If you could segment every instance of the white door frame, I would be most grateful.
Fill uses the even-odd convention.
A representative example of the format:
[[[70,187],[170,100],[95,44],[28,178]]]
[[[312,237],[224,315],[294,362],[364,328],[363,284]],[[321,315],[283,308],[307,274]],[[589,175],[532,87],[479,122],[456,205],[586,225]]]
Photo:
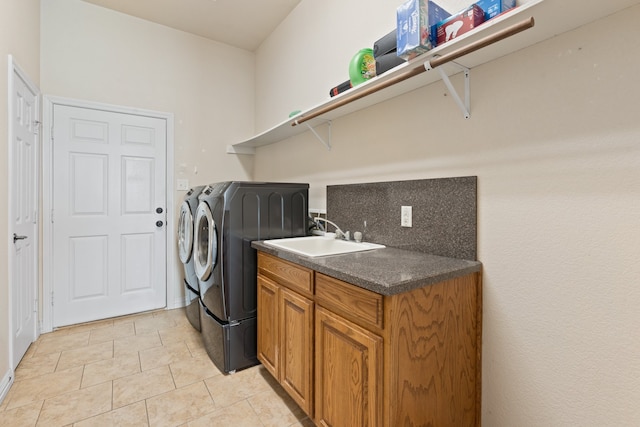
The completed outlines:
[[[43,265],[42,324],[41,328],[42,332],[49,332],[53,330],[52,292],[53,288],[53,233],[52,221],[53,193],[53,163],[52,142],[53,110],[55,105],[61,105],[152,117],[166,120],[167,126],[166,157],[166,218],[167,234],[166,245],[167,261],[166,265],[167,297],[166,305],[167,309],[183,306],[175,294],[176,272],[177,249],[175,244],[174,203],[173,179],[174,173],[174,117],[173,113],[162,112],[60,97],[44,95],[43,116],[42,158],[43,170]]]
[[[15,106],[13,102],[14,78],[14,73],[18,75],[32,92],[36,95],[36,120],[40,121],[41,111],[40,113],[41,95],[40,90],[36,85],[32,83],[27,74],[20,68],[11,55],[8,55],[8,138],[8,201],[13,200],[13,178],[14,168],[12,163],[13,157],[13,142],[15,137],[13,125],[15,114]],[[9,338],[9,359],[11,368],[16,364],[13,358],[14,345],[13,304],[14,281],[12,280],[8,287]],[[15,273],[13,270],[14,261],[13,250],[13,243],[8,238],[8,260],[9,278],[12,279]],[[37,260],[35,266],[36,272],[33,293],[35,300],[34,304],[37,306],[38,297],[39,269]],[[12,204],[8,203],[9,214],[8,227],[8,237],[13,235],[13,211]],[[39,250],[39,233],[36,231],[33,244],[35,249],[36,254]],[[40,179],[38,164],[36,162],[36,167],[34,171],[36,183],[39,183]],[[39,336],[38,323],[36,320],[34,335],[36,339]],[[36,184],[36,193],[40,191],[40,186]],[[41,138],[36,149],[41,145]],[[38,133],[42,135],[41,128]],[[38,213],[35,217],[39,217]]]

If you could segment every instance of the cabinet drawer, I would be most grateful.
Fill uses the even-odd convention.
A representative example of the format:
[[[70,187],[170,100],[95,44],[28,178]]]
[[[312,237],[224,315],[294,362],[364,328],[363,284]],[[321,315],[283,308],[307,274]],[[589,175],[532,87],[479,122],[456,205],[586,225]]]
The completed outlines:
[[[270,278],[280,284],[309,296],[313,295],[313,270],[300,266],[262,252],[258,252],[258,273]]]
[[[370,327],[383,328],[383,296],[320,273],[316,273],[316,301],[320,304],[332,310],[357,323]]]

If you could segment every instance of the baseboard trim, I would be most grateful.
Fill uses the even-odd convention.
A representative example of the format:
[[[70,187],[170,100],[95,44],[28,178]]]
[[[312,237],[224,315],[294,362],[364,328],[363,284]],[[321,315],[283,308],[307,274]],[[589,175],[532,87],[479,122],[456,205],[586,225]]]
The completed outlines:
[[[12,370],[8,370],[0,382],[0,402],[1,404],[4,400],[10,388],[13,383],[14,377]]]
[[[174,302],[172,306],[168,306],[167,309],[175,309],[184,307],[188,305],[187,302],[186,297],[182,298],[178,298],[174,299]]]

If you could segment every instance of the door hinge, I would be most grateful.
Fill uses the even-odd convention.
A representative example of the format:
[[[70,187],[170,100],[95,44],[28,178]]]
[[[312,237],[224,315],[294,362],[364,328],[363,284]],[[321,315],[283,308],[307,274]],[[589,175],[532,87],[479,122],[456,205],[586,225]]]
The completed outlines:
[[[50,213],[51,223],[55,222],[54,221],[54,211],[52,208]]]
[[[38,299],[35,299],[34,302],[34,313],[37,313],[38,311]]]
[[[54,293],[55,292],[51,291],[50,296],[51,306],[54,306]]]

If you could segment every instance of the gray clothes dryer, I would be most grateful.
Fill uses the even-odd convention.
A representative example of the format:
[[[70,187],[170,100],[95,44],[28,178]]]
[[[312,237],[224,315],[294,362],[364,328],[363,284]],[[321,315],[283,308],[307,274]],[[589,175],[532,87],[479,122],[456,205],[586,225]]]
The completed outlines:
[[[257,328],[256,324],[257,306],[257,251],[250,246],[252,241],[307,235],[308,201],[309,184],[251,182],[222,182],[205,187],[199,197],[199,204],[196,212],[194,254],[195,270],[199,280],[200,294],[200,321],[203,340],[209,356],[222,372],[229,373],[258,364],[257,357]]]

